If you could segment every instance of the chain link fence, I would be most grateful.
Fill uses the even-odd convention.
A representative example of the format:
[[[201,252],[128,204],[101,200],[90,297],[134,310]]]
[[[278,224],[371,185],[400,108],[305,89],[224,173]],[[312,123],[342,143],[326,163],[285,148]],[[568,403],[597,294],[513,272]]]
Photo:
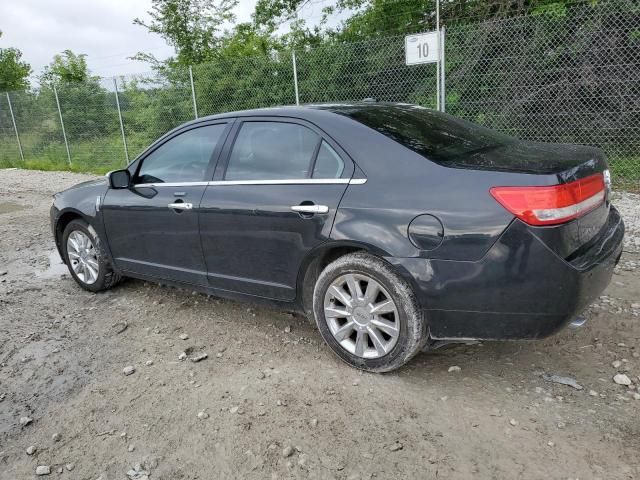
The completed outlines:
[[[617,181],[640,186],[640,3],[599,4],[573,7],[564,15],[526,16],[447,29],[447,109],[451,113],[528,140],[598,145],[605,150]]]
[[[178,71],[161,72],[117,78],[114,83],[117,87],[123,125],[127,146],[129,159],[132,160],[154,140],[171,129],[185,122],[194,118],[189,71],[177,70]]]
[[[104,171],[125,165],[156,138],[177,125],[195,117],[242,109],[299,103],[354,101],[372,97],[380,101],[408,102],[436,108],[436,64],[405,66],[404,35],[351,43],[327,40],[319,46],[296,51],[279,51],[266,56],[221,58],[215,62],[186,69],[161,70],[149,74],[105,79],[93,78],[87,82],[0,95],[0,165]],[[607,153],[617,187],[637,189],[640,185],[640,7],[633,1],[579,3],[559,10],[481,22],[448,24],[446,29],[445,56],[446,92],[444,106],[447,112],[527,140],[587,144],[601,146]],[[20,154],[16,131],[23,147],[24,161]],[[14,129],[9,101],[16,119]]]
[[[405,66],[404,36],[394,36],[367,41],[345,44],[331,44],[297,53],[297,57],[300,97],[300,102],[309,102],[357,101],[369,97],[381,101],[414,103],[433,108],[436,106],[436,68],[435,64]]]
[[[9,103],[10,101],[8,92],[0,95],[0,158],[5,158],[9,161],[13,160],[15,161],[19,160],[22,161],[22,157],[18,141],[18,137],[16,137],[14,126],[12,119],[12,114]]]

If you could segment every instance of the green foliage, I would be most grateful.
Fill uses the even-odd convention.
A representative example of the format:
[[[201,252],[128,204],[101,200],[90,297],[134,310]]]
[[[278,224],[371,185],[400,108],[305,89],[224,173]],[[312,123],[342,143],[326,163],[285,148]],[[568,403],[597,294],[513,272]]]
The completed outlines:
[[[212,60],[214,51],[219,47],[223,25],[234,20],[233,8],[238,4],[238,0],[152,0],[152,9],[148,12],[151,18],[151,22],[145,22],[137,17],[133,23],[144,27],[150,32],[160,35],[167,43],[175,48],[177,54],[176,58],[171,60],[172,64],[185,66],[197,64]],[[160,63],[150,55],[142,53],[137,57]]]
[[[188,72],[184,70],[174,69],[170,71],[164,71],[156,76],[136,78],[129,80],[122,79],[120,83],[120,105],[128,139],[129,152],[133,157],[139,153],[154,140],[163,134],[182,123],[194,117],[193,107],[191,98]]]
[[[293,20],[298,9],[309,1],[307,0],[258,0],[256,4],[253,16],[255,24],[273,31],[284,22],[289,20]]]
[[[56,54],[53,60],[44,70],[39,79],[41,85],[48,85],[60,83],[75,83],[84,82],[90,79],[90,77],[85,54],[76,54],[68,49],[59,54]]]
[[[282,40],[256,28],[252,23],[242,23],[235,26],[234,29],[221,40],[220,47],[217,56],[229,58],[244,58],[258,55],[260,56],[267,55],[271,52],[283,49],[283,44]]]
[[[193,70],[196,93],[200,113],[204,115],[229,111],[273,105],[292,104],[295,100],[293,84],[293,74],[290,53],[281,54],[275,53],[268,56],[250,57],[224,57],[213,63],[198,66]]]
[[[554,2],[552,3],[539,5],[532,9],[532,15],[548,15],[558,17],[563,17],[567,15],[566,5],[562,2]]]
[[[115,101],[115,95],[102,86],[100,77],[92,75],[87,66],[86,55],[82,54],[76,54],[70,50],[66,50],[59,54],[55,55],[52,62],[46,67],[40,77],[40,90],[30,94],[37,99],[36,104],[55,105],[54,86],[56,87],[68,137],[70,141],[103,136],[118,131],[118,119],[114,109]]]
[[[21,60],[22,54],[17,48],[0,48],[0,92],[4,92],[14,90],[22,90],[28,88],[28,78],[31,73],[31,68],[29,64]],[[0,30],[0,38],[3,33]]]
[[[0,91],[20,90],[28,87],[28,77],[31,72],[31,68],[28,63],[21,61],[22,54],[18,49],[12,48],[0,48]]]

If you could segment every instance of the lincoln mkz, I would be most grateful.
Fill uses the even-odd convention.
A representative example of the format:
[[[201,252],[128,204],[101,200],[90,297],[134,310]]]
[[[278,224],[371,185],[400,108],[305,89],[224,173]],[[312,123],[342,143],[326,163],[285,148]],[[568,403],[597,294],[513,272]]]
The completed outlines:
[[[610,203],[610,175],[602,151],[592,147],[522,141],[445,114],[413,105],[366,102],[253,110],[216,115],[189,122],[162,136],[125,168],[55,195],[50,217],[57,247],[73,278],[82,288],[95,292],[113,287],[124,276],[184,287],[217,296],[265,302],[312,317],[326,343],[341,359],[358,368],[378,372],[396,369],[433,343],[474,339],[533,339],[548,336],[568,325],[606,288],[621,254],[624,225],[618,212]]]

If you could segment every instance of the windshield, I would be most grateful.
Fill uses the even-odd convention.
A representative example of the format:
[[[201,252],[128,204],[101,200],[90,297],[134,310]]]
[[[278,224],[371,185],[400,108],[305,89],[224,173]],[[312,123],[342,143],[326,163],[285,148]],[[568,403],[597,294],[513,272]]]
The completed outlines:
[[[330,111],[347,116],[381,133],[433,161],[445,163],[456,163],[465,157],[497,148],[515,142],[515,138],[455,117],[423,107],[411,105],[366,104],[368,105],[343,105],[331,107]]]

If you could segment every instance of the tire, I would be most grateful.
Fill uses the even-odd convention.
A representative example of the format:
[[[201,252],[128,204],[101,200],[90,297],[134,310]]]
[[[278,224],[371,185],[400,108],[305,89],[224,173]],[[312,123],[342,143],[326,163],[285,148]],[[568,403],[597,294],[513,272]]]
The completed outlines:
[[[410,285],[395,272],[390,264],[379,258],[363,252],[357,252],[340,257],[325,268],[316,281],[313,296],[313,311],[317,326],[324,340],[337,356],[353,367],[372,372],[388,372],[401,367],[420,351],[428,339],[426,322]],[[341,283],[345,282],[342,293],[346,292],[351,300],[340,301],[341,293],[335,294]],[[379,294],[369,303],[368,290],[369,283],[374,286],[372,293],[378,288]],[[382,305],[386,305],[386,310],[393,310],[382,317],[374,312]],[[350,316],[341,317],[340,312],[351,312]],[[350,295],[352,288],[356,288],[356,295]],[[348,329],[355,329],[346,337]],[[392,307],[386,300],[393,301]]]
[[[107,260],[107,256],[103,253],[101,240],[94,229],[86,221],[79,219],[75,219],[70,222],[63,231],[61,247],[65,257],[65,261],[73,278],[80,287],[91,292],[97,292],[109,289],[121,281],[121,276],[114,272],[110,264]],[[77,255],[69,241],[70,236],[73,240],[84,237],[91,241],[90,250],[91,254],[87,255],[87,261],[91,260],[92,270],[98,270],[94,280],[93,274],[83,273],[82,269],[77,273],[73,266],[78,264]]]

